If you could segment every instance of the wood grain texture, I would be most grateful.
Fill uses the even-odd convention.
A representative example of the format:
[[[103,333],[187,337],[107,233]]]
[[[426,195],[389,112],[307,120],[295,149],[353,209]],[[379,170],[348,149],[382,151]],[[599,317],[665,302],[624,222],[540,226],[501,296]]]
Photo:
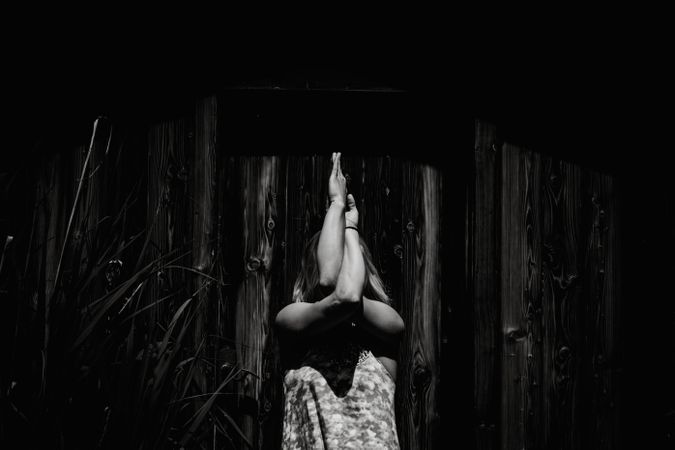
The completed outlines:
[[[285,159],[284,214],[284,237],[283,241],[284,257],[283,261],[284,285],[284,304],[291,302],[294,283],[301,266],[302,256],[305,244],[313,235],[321,229],[326,209],[327,185],[331,167],[330,155],[315,155],[307,157],[297,156],[290,156]]]
[[[495,449],[498,441],[497,430],[499,422],[499,358],[501,343],[499,332],[498,271],[499,264],[497,252],[497,224],[500,217],[499,199],[496,195],[498,181],[496,127],[476,121],[474,152],[474,182],[469,192],[467,226],[467,273],[471,275],[468,282],[473,304],[474,384],[474,392],[473,396],[476,449]]]
[[[439,255],[440,230],[441,176],[437,169],[404,161],[403,168],[402,222],[404,226],[403,239],[403,284],[401,314],[406,326],[400,353],[399,370],[400,375],[397,388],[397,409],[399,440],[402,448],[416,449],[421,448],[433,448],[437,441],[439,430],[438,404],[440,345],[440,277],[441,271]]]
[[[588,230],[588,191],[589,173],[574,165],[547,158],[543,177],[545,198],[543,220],[543,283],[544,325],[547,331],[543,350],[549,357],[544,376],[545,390],[549,393],[548,402],[549,416],[544,428],[545,439],[557,448],[584,448],[580,417],[590,412],[582,389],[584,381],[581,371],[581,362],[588,350],[582,341],[584,334],[593,332],[592,326],[585,330],[582,308],[585,291],[580,281],[587,276],[588,267],[583,266],[587,251],[584,246]]]
[[[373,261],[379,272],[394,308],[398,309],[401,296],[401,277],[400,279],[402,249],[401,206],[401,162],[398,158],[384,157],[369,157],[364,159],[362,169],[362,203],[359,210],[363,237],[373,257]]]
[[[196,348],[208,342],[209,329],[216,298],[213,276],[217,251],[217,205],[215,204],[217,181],[217,116],[218,106],[216,97],[207,97],[196,102],[194,116],[194,146],[191,194],[192,232],[192,269],[207,275],[192,277],[191,293],[195,293],[195,316],[193,322],[192,337]],[[201,392],[206,392],[210,384],[208,380],[212,376],[209,366],[202,361],[195,372],[195,381]]]
[[[151,340],[160,334],[180,303],[168,300],[145,310],[159,299],[180,290],[187,295],[198,292],[186,311],[197,314],[184,342],[187,349],[203,349],[189,375],[195,380],[184,392],[186,403],[180,414],[189,418],[218,386],[238,366],[252,373],[225,386],[214,403],[231,413],[255,448],[276,448],[279,442],[283,403],[278,345],[271,323],[276,313],[289,300],[306,241],[321,228],[326,209],[327,183],[330,171],[330,154],[280,157],[248,157],[229,147],[227,124],[219,120],[226,105],[212,97],[196,101],[184,114],[158,122],[122,124],[119,139],[131,136],[125,156],[109,152],[106,141],[109,129],[103,127],[87,160],[88,146],[54,154],[44,164],[36,192],[37,201],[25,269],[33,272],[34,291],[24,312],[41,318],[33,323],[40,332],[35,345],[38,354],[54,337],[49,323],[70,332],[79,330],[58,318],[50,320],[50,300],[55,290],[56,268],[66,235],[67,224],[82,169],[86,168],[70,241],[64,253],[63,277],[82,274],[94,260],[103,263],[91,287],[107,289],[104,251],[117,252],[124,263],[122,278],[164,255],[188,253],[171,263],[182,268],[153,267],[130,307],[139,312],[131,322],[125,351],[101,357],[117,364],[121,356],[131,362],[120,379],[128,380],[149,368]],[[344,156],[344,168],[361,214],[361,233],[397,310],[403,315],[407,330],[401,344],[400,373],[396,399],[401,448],[436,448],[442,435],[439,412],[441,380],[441,255],[444,243],[441,219],[443,184],[441,169],[389,156],[362,156],[355,151]],[[214,428],[203,430],[194,440],[213,435],[213,448],[231,443]],[[126,396],[118,396],[107,405],[120,416],[131,407]],[[139,378],[129,385],[129,396],[140,402],[142,391],[150,386]],[[119,329],[112,316],[101,319],[100,335]],[[65,302],[90,301],[100,298],[91,291],[77,299],[62,295]],[[144,423],[128,415],[127,424],[142,430]],[[44,369],[36,358],[29,371],[39,375]],[[99,248],[99,238],[104,234],[110,249]],[[197,275],[194,270],[224,281],[217,286],[210,277]],[[148,344],[141,354],[134,351],[140,341]],[[118,223],[109,222],[122,209]],[[42,385],[40,395],[50,388]]]
[[[476,129],[475,179],[468,203],[467,232],[468,277],[474,301],[474,336],[475,346],[474,409],[479,420],[475,443],[477,448],[537,449],[619,448],[621,346],[617,339],[621,323],[620,240],[618,200],[613,177],[549,156],[508,144],[503,145],[493,161],[484,151],[496,130],[479,123]],[[491,248],[497,252],[499,280],[496,295],[500,308],[489,310],[490,303],[477,303],[493,292],[488,275]],[[490,313],[496,314],[501,336],[499,364],[491,364]],[[497,436],[491,440],[486,429],[481,429],[481,414],[489,414],[496,406],[501,410]],[[491,232],[489,207],[497,203],[500,216]],[[500,381],[496,397],[490,394],[490,369]],[[490,199],[491,183],[501,191],[499,197]]]
[[[264,373],[265,356],[274,346],[269,338],[278,300],[272,298],[279,295],[280,291],[273,291],[273,270],[282,270],[275,265],[278,256],[276,228],[278,217],[277,195],[279,190],[280,161],[278,157],[250,157],[241,161],[243,232],[245,275],[238,292],[235,327],[238,361],[241,367],[251,373],[246,375],[240,387],[240,394],[245,399],[249,399],[258,405],[258,410],[244,417],[242,421],[242,430],[256,448],[262,448],[264,437],[260,432],[261,422],[265,417],[262,413],[266,404],[272,405],[276,399],[262,397],[262,385],[271,378]]]
[[[535,317],[535,306],[538,302],[539,280],[537,271],[538,255],[538,220],[537,216],[538,196],[539,158],[537,154],[505,144],[502,149],[501,243],[501,274],[500,278],[502,339],[501,408],[501,449],[527,448],[533,446],[533,434],[537,432],[530,426],[536,417],[536,405],[531,402],[537,394],[536,375],[535,357],[536,328],[533,324]]]
[[[587,331],[584,335],[583,345],[586,350],[582,363],[585,380],[593,382],[585,385],[589,391],[591,416],[584,423],[592,426],[585,434],[589,439],[585,444],[600,449],[617,449],[621,444],[619,437],[619,400],[618,396],[621,350],[617,341],[620,312],[619,254],[620,246],[616,199],[613,179],[609,175],[593,174],[591,181],[590,204],[592,228],[588,229],[586,269],[587,277],[584,316]]]
[[[190,178],[194,154],[193,123],[185,118],[164,122],[152,127],[148,134],[148,155],[147,220],[150,227],[149,231],[151,244],[148,249],[149,260],[174,252],[180,254],[192,249],[192,203],[187,200],[191,197],[193,187]],[[188,275],[184,270],[162,270],[161,275],[149,282],[149,297],[151,302],[163,297],[187,285]],[[156,319],[165,315],[166,303],[161,303],[151,310]],[[192,258],[188,253],[174,263],[189,268]],[[185,290],[184,295],[190,295]]]

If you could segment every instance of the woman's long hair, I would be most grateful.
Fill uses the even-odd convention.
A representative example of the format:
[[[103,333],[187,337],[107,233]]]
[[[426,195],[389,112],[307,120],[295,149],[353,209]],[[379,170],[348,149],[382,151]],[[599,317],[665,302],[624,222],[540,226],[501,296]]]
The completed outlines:
[[[321,230],[313,235],[304,248],[300,271],[295,281],[292,298],[293,302],[313,302],[323,297],[319,283],[319,275],[317,259],[317,249]],[[363,292],[363,296],[373,300],[381,301],[389,305],[392,303],[385,290],[384,284],[372,260],[372,256],[363,238],[359,234],[359,239],[363,254],[366,272],[366,281]]]

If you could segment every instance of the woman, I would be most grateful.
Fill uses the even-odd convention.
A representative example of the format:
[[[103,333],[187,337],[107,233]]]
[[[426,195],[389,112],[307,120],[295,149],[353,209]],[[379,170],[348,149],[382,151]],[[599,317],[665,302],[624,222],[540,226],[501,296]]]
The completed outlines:
[[[285,406],[282,445],[283,449],[399,448],[394,411],[397,343],[404,328],[403,320],[391,306],[369,252],[358,231],[358,212],[352,194],[346,195],[346,182],[340,166],[341,153],[333,153],[328,193],[331,201],[322,228],[306,245],[301,270],[295,282],[293,301],[279,312],[275,324],[280,329],[282,356],[287,368],[284,378]]]

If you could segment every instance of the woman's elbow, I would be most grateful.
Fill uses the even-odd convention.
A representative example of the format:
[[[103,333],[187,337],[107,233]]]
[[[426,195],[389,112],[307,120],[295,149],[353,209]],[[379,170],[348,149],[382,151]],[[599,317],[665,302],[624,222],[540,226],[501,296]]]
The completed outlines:
[[[335,297],[339,303],[351,303],[355,304],[360,302],[362,300],[362,296],[361,292],[360,292],[355,289],[348,288],[344,288],[337,286],[335,290]]]
[[[395,335],[400,335],[404,333],[405,329],[405,324],[403,320],[399,315],[396,321],[395,319],[393,326],[393,330]]]
[[[397,322],[396,325],[396,333],[399,334],[403,334],[403,333],[405,330],[405,322],[399,317]]]
[[[337,279],[337,275],[333,275],[325,274],[321,273],[319,279],[319,284],[321,288],[325,290],[325,289],[334,288],[336,284]]]

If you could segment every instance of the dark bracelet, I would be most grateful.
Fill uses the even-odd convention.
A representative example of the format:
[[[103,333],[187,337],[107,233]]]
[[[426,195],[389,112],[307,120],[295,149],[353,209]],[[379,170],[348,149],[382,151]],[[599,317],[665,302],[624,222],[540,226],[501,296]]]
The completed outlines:
[[[357,233],[359,232],[358,228],[353,226],[346,226],[345,229],[353,229],[357,231]]]

